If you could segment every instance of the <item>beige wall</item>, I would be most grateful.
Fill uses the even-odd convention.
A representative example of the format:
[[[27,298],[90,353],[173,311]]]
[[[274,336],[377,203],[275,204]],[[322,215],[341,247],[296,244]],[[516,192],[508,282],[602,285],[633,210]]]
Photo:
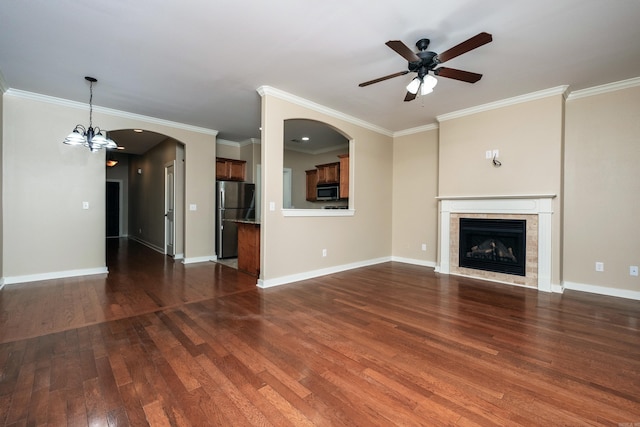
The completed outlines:
[[[613,288],[640,292],[640,278],[629,276],[629,265],[640,266],[640,86],[576,99],[568,99],[566,115],[565,185],[564,256],[564,280],[572,285],[581,284],[602,288]],[[604,262],[604,272],[595,272],[595,261]]]
[[[438,204],[436,199],[438,186],[438,131],[437,127],[431,130],[395,138],[393,146],[393,196],[392,200],[393,212],[392,232],[393,238],[392,253],[394,258],[402,258],[418,263],[435,266],[437,253],[437,240]],[[422,243],[427,245],[426,251],[421,250]]]
[[[561,93],[542,98],[442,121],[440,125],[439,158],[439,196],[535,195],[554,194],[552,225],[553,230],[552,245],[552,284],[560,286],[562,279],[561,253],[563,140],[564,97]],[[501,167],[494,167],[491,161],[485,158],[485,151],[498,149]]]
[[[9,92],[4,95],[3,150],[4,223],[11,225],[3,230],[3,277],[19,281],[21,276],[28,278],[35,275],[65,275],[75,272],[99,271],[105,267],[105,152],[90,153],[87,149],[65,145],[61,142],[77,123],[87,124],[88,109],[75,107],[47,97],[16,95]],[[141,128],[164,134],[184,143],[186,147],[186,190],[185,205],[197,204],[197,211],[186,211],[185,257],[196,259],[210,258],[214,255],[213,222],[215,143],[215,131],[202,132],[153,121],[144,121],[94,110],[94,123],[106,129],[124,129]],[[90,209],[82,210],[82,201],[90,202]]]
[[[261,279],[266,282],[288,276],[372,260],[382,257],[389,257],[391,252],[391,222],[392,138],[265,93],[262,97],[262,210],[261,247],[262,252]],[[285,217],[281,210],[282,202],[283,137],[284,119],[305,118],[325,122],[339,129],[353,140],[351,155],[353,164],[353,193],[350,201],[355,209],[355,215],[346,217]],[[327,249],[327,257],[321,257],[322,249]],[[271,202],[276,206],[274,211],[268,210]]]

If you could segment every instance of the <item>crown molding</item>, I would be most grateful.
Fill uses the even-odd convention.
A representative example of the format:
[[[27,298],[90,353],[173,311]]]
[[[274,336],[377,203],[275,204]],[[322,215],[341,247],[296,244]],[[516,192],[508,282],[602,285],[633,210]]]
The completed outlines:
[[[410,135],[439,129],[439,123],[433,123],[431,124],[425,125],[407,129],[399,131],[394,132],[392,136],[395,138],[398,137]]]
[[[267,95],[275,97],[307,108],[347,122],[351,123],[384,135],[392,137],[393,133],[386,129],[338,111],[283,91],[269,86],[260,86],[257,90],[261,97]]]
[[[562,95],[565,96],[569,86],[566,85],[556,87],[531,93],[498,101],[477,106],[437,116],[436,119],[440,122],[478,113],[521,103],[527,102],[552,96]]]
[[[634,87],[640,86],[640,77],[638,77],[629,79],[611,83],[601,85],[590,88],[575,91],[571,92],[567,98],[567,100],[573,100],[596,95],[602,94]]]
[[[171,127],[208,135],[216,136],[219,131],[211,129],[151,117],[93,105],[93,111],[118,117],[150,123]],[[89,109],[89,104],[64,99],[25,91],[14,89],[8,89],[6,92],[7,95],[19,98],[33,100],[73,108],[87,110]]]

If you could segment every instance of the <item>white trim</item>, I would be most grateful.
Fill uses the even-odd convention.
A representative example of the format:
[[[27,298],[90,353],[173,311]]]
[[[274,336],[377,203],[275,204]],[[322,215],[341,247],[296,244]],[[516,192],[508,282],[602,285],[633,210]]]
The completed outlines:
[[[365,128],[384,135],[392,137],[394,133],[389,130],[335,110],[305,99],[278,89],[268,86],[261,86],[256,89],[262,98],[267,94],[310,109],[330,116]]]
[[[0,94],[1,94],[5,93],[8,89],[8,86],[4,77],[0,69]],[[0,290],[2,285],[0,282]]]
[[[428,131],[437,130],[439,129],[439,125],[440,124],[436,123],[429,124],[420,126],[399,131],[393,132],[393,138],[409,135],[415,134]]]
[[[284,217],[343,217],[354,216],[356,210],[352,209],[280,209]]]
[[[437,196],[436,199],[439,200],[481,200],[504,199],[538,199],[555,198],[557,194],[548,193],[543,194],[535,194],[513,195],[485,195],[451,196]]]
[[[216,261],[218,257],[214,256],[202,256],[204,257],[199,257],[183,258],[182,261],[183,264],[191,264],[196,263],[207,262]]]
[[[217,138],[216,140],[216,144],[227,146],[231,146],[237,148],[239,148],[240,147],[240,143],[238,142],[228,140]]]
[[[395,262],[399,262],[409,264],[427,267],[434,268],[435,270],[436,265],[436,261],[430,261],[408,258],[403,257],[392,256],[391,261]]]
[[[575,91],[571,92],[567,98],[568,101],[577,99],[611,92],[630,88],[640,86],[640,77],[635,77],[637,78],[633,78],[612,83],[605,84],[585,89]]]
[[[218,134],[217,130],[194,126],[162,119],[122,111],[93,105],[93,111],[106,114],[113,116],[166,126],[213,136]],[[15,89],[8,89],[6,94],[14,97],[33,100],[43,102],[79,109],[88,109],[89,105],[84,103],[64,99]]]
[[[164,255],[166,255],[164,249],[156,245],[146,241],[136,236],[129,236],[128,238],[137,242],[151,249]]]
[[[173,257],[175,261],[176,260],[183,260],[184,258],[184,254],[182,253],[178,253]]]
[[[565,85],[556,87],[531,93],[485,104],[440,115],[435,118],[440,122],[478,113],[496,109],[517,104],[531,101],[557,95],[564,95],[567,91],[569,86]]]
[[[552,199],[556,197],[553,193],[530,198],[519,196],[484,196],[472,197],[462,196],[446,198],[438,197],[440,201],[440,238],[439,242],[440,264],[435,271],[444,274],[451,274],[450,257],[450,227],[451,213],[519,214],[530,214],[538,216],[538,276],[537,289],[546,292],[553,292],[554,286],[551,282],[552,252]]]
[[[564,289],[579,291],[603,295],[614,297],[617,297],[635,300],[640,300],[640,291],[635,291],[616,288],[603,287],[599,286],[579,283],[567,281],[564,281],[563,284]]]
[[[373,265],[391,261],[391,257],[385,257],[331,267],[290,275],[266,280],[262,279],[258,279],[257,286],[261,288],[267,288],[310,279],[349,270]]]
[[[2,281],[6,284],[15,284],[39,281],[75,277],[91,275],[105,274],[109,273],[107,267],[99,267],[101,268],[96,268],[76,270],[71,270],[38,274],[5,277]]]

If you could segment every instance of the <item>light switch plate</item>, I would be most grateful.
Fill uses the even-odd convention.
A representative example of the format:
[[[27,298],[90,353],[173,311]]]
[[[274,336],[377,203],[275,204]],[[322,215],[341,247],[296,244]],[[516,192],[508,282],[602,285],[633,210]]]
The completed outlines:
[[[638,276],[639,274],[639,270],[638,266],[630,266],[630,275],[633,276]]]
[[[89,209],[89,202],[87,201],[83,201],[82,204],[82,208],[85,210]]]
[[[197,205],[195,204],[190,204],[189,206],[189,210],[192,211],[197,211]]]

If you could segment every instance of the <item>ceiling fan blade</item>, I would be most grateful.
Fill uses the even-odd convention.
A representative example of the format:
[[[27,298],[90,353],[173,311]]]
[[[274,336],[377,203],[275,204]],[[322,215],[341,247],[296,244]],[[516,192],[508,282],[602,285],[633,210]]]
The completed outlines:
[[[414,51],[405,45],[402,41],[397,40],[394,40],[384,43],[389,47],[404,58],[409,62],[420,62],[421,60]]]
[[[417,94],[414,94],[410,92],[407,92],[405,97],[404,100],[406,102],[414,100],[416,98]]]
[[[482,74],[475,73],[456,69],[443,67],[441,67],[434,70],[434,74],[438,76],[450,78],[470,83],[474,83],[478,81],[482,78]]]
[[[409,73],[408,69],[407,71],[403,71],[392,74],[372,80],[365,82],[361,83],[357,86],[362,87],[363,87],[376,83],[396,77]]]
[[[483,32],[437,55],[437,59],[439,63],[443,63],[469,51],[479,47],[492,41],[492,35],[485,32]]]

